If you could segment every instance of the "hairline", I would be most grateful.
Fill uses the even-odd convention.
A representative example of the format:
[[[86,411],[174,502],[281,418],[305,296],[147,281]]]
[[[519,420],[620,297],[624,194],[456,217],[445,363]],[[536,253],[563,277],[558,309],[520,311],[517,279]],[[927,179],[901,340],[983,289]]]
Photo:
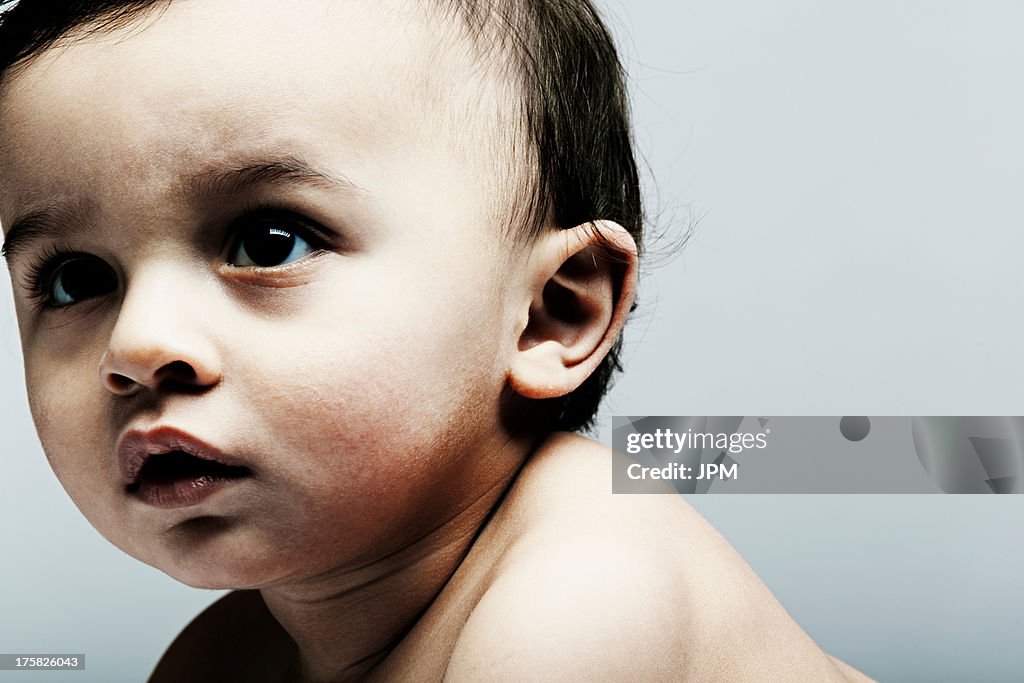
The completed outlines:
[[[436,103],[431,113],[446,126],[446,132],[461,154],[476,156],[488,172],[492,217],[510,247],[524,247],[538,233],[548,213],[537,209],[539,191],[538,151],[529,133],[524,99],[526,92],[519,57],[510,43],[512,28],[502,32],[498,8],[514,6],[507,0],[488,0],[481,3],[489,17],[482,21],[479,7],[463,0],[430,0],[424,3],[414,2],[408,13],[410,17],[436,22],[456,31],[435,31],[437,52],[446,58],[459,60],[475,76],[444,93],[448,81],[440,81],[434,76],[445,69],[426,68],[418,70],[423,76],[419,94]],[[26,55],[22,55],[0,73],[0,103],[5,96],[11,82],[43,55],[90,38],[124,30],[143,32],[176,0],[130,0],[130,5],[112,8],[86,21],[78,23]],[[507,55],[506,69],[499,62],[502,55]]]

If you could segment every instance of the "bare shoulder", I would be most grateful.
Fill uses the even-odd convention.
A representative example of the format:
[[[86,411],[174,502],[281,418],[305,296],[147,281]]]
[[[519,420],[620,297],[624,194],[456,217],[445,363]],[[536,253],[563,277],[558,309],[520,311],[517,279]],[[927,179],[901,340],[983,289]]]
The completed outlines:
[[[576,435],[556,435],[537,451],[510,492],[503,513],[517,525],[515,536],[457,641],[445,675],[447,680],[692,680],[858,681],[855,670],[829,657],[802,631],[738,554],[680,495],[613,495],[611,491],[612,453],[607,447]]]
[[[193,682],[241,680],[250,681],[280,681],[287,674],[297,655],[294,643],[269,612],[257,591],[236,591],[226,595],[206,609],[187,625],[164,654],[149,679],[150,683]]]

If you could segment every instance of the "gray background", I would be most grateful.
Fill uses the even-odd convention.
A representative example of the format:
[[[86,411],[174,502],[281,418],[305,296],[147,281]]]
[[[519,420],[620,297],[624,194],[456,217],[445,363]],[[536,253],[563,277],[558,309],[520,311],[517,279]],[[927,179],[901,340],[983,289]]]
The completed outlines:
[[[1021,203],[1024,102],[1020,89],[1024,6],[1015,2],[802,2],[611,0],[602,4],[619,36],[634,88],[639,148],[647,163],[653,222],[669,232],[699,217],[696,234],[683,256],[644,273],[641,302],[625,344],[628,368],[603,413],[643,415],[835,415],[1024,414],[1019,267],[1024,237]],[[1020,540],[1024,497],[752,495],[689,498],[742,554],[801,625],[828,651],[884,681],[1020,681],[1019,642],[1024,611],[1024,553]],[[141,681],[175,632],[217,594],[188,589],[111,548],[84,522],[48,471],[30,423],[20,375],[20,354],[6,277],[0,285],[0,402],[4,426],[0,496],[0,651],[85,652],[90,669],[45,680]],[[0,672],[0,681],[39,679]]]

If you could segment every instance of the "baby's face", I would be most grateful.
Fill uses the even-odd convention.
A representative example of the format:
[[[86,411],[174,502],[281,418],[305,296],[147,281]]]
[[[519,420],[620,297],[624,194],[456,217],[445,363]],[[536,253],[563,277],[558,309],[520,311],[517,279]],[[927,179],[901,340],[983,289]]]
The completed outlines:
[[[517,259],[500,235],[486,156],[467,153],[481,145],[453,135],[460,125],[443,123],[460,83],[470,82],[469,65],[431,58],[430,27],[381,2],[209,0],[179,3],[118,32],[47,52],[9,82],[0,101],[0,218],[6,231],[30,217],[10,258],[31,408],[46,454],[59,479],[88,519],[116,546],[186,582],[204,586],[264,586],[381,556],[445,521],[494,476],[495,465],[465,456],[498,440],[498,401],[515,341],[516,316],[507,298],[516,287]],[[218,449],[219,464],[203,465],[193,458],[136,473],[131,449],[118,455],[126,433],[163,427],[181,430]],[[33,300],[28,279],[42,262],[41,285]]]

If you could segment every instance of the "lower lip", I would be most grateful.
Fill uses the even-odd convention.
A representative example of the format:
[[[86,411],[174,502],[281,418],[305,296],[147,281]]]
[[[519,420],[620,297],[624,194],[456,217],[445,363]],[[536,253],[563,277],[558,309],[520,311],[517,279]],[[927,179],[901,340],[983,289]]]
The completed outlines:
[[[160,482],[140,482],[130,495],[153,507],[166,509],[183,508],[198,504],[217,492],[241,481],[245,477],[221,477],[205,475],[197,477],[177,479],[172,481]]]

